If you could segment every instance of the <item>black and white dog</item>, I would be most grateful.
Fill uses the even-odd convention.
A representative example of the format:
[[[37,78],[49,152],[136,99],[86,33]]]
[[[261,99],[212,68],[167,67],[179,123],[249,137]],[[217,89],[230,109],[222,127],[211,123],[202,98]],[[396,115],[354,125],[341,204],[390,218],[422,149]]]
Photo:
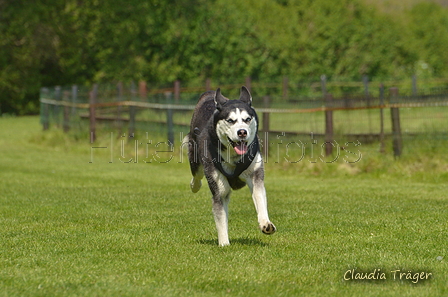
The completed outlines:
[[[236,190],[242,188],[247,184],[251,192],[258,216],[259,227],[264,234],[273,234],[277,229],[270,221],[268,216],[266,192],[264,185],[264,169],[257,132],[258,126],[258,119],[255,111],[251,106],[252,98],[248,89],[243,85],[239,100],[230,100],[222,95],[219,88],[215,91],[204,92],[199,99],[192,118],[189,135],[188,133],[186,140],[189,144],[189,151],[188,156],[193,177],[190,184],[193,193],[198,192],[202,184],[201,179],[205,176],[212,194],[213,212],[218,234],[218,241],[220,246],[229,245],[228,230],[228,207],[231,189]]]

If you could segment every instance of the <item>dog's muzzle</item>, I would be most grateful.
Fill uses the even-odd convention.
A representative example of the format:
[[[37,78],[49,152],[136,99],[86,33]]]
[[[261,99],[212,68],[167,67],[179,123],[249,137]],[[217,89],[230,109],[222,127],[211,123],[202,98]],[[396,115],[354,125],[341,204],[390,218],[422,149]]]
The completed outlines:
[[[247,141],[243,140],[235,142],[228,138],[229,142],[232,146],[237,154],[240,155],[244,155],[248,150],[248,148]]]

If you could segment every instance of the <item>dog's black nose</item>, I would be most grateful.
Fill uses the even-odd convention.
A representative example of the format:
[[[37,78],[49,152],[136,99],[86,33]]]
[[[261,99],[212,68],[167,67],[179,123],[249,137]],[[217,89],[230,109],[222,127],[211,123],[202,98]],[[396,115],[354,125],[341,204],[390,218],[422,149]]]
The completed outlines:
[[[247,131],[245,129],[241,129],[237,131],[237,133],[238,137],[243,138],[247,137]]]

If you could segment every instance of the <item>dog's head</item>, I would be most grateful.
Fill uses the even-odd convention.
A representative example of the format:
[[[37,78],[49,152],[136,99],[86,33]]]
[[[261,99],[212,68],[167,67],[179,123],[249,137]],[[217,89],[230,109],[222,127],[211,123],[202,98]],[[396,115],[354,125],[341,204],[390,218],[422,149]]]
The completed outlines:
[[[229,100],[222,95],[219,88],[215,93],[214,101],[216,105],[215,118],[215,125],[217,134],[220,142],[226,146],[231,146],[238,155],[243,155],[247,152],[249,147],[257,136],[258,122],[257,116],[254,110],[251,106],[252,100],[251,94],[247,88],[243,86],[238,100]]]

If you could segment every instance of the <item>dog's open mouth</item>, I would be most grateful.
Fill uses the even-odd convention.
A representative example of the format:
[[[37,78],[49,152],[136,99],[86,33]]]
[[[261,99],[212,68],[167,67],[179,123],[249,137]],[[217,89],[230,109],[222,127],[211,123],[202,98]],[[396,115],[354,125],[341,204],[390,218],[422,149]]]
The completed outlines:
[[[247,142],[248,141],[241,141],[235,142],[228,138],[228,139],[230,143],[233,147],[235,151],[238,155],[242,155],[246,153],[248,149]]]

